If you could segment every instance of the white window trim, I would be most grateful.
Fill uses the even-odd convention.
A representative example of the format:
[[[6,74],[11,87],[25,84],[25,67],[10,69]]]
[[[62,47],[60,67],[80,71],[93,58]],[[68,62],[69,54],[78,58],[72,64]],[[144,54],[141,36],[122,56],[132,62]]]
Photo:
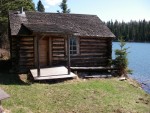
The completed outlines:
[[[76,39],[76,49],[77,53],[75,54],[70,54],[70,56],[75,56],[79,55],[79,38],[77,37],[72,37],[69,39],[74,38]],[[71,46],[71,45],[70,44],[70,46]]]

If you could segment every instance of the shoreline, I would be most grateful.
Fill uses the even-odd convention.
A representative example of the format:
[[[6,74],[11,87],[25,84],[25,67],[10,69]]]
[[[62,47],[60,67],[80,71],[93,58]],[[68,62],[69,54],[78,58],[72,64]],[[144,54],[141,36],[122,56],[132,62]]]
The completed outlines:
[[[128,79],[131,80],[132,80],[133,83],[137,83],[136,84],[136,86],[134,87],[138,87],[143,90],[148,94],[150,94],[150,88],[148,84],[138,80],[135,78],[133,78],[130,74]],[[147,87],[148,87],[148,88],[147,89]],[[134,85],[135,85],[135,84],[134,84]]]

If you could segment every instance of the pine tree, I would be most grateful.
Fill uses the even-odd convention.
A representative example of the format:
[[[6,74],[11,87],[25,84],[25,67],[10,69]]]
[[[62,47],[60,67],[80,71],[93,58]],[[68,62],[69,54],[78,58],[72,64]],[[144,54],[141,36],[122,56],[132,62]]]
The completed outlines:
[[[117,21],[113,22],[111,21],[107,22],[107,25],[110,29],[115,35],[117,37],[124,36],[125,41],[142,42],[150,42],[150,21],[146,21],[145,19],[143,20],[141,20],[137,22],[138,21],[132,21],[131,19],[131,21],[127,23],[123,22],[122,23]],[[115,42],[116,40],[118,38],[114,39]]]
[[[45,12],[45,9],[41,1],[42,0],[39,0],[39,1],[37,5],[37,10],[40,12]]]
[[[120,45],[120,49],[117,49],[115,50],[115,54],[116,58],[114,59],[113,64],[117,69],[118,67],[118,76],[122,76],[127,77],[129,76],[126,74],[131,73],[132,73],[132,70],[128,69],[128,57],[127,59],[128,51],[127,53],[128,48],[125,48],[126,43],[125,42],[122,37],[119,39]]]
[[[6,46],[5,47],[8,45],[8,33],[7,35],[8,27],[8,11],[11,10],[17,11],[17,10],[19,11],[21,7],[23,7],[25,11],[34,11],[35,9],[35,8],[34,4],[32,0],[1,0],[0,3],[0,47],[4,48],[2,47]],[[5,45],[6,43],[7,45]]]
[[[70,9],[68,9],[67,2],[67,0],[62,0],[62,3],[59,5],[62,10],[61,14],[62,13],[70,13]],[[60,11],[56,11],[59,13],[60,13]]]

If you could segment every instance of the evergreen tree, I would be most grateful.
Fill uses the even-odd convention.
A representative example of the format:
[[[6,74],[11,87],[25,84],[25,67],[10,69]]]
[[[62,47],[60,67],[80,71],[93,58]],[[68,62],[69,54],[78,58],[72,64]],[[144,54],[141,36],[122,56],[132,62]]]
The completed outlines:
[[[128,48],[125,48],[126,43],[125,42],[122,37],[119,39],[120,45],[120,49],[116,49],[115,51],[115,55],[116,57],[113,62],[113,64],[117,69],[118,67],[118,76],[121,76],[128,77],[127,74],[132,72],[130,71],[132,70],[128,69],[128,58],[127,60],[128,51],[127,53]]]
[[[62,3],[59,5],[62,10],[61,13],[70,13],[70,9],[68,9],[67,2],[67,0],[62,0]],[[60,11],[56,11],[59,12],[60,14]]]
[[[40,12],[45,12],[45,9],[41,1],[42,0],[39,0],[39,1],[37,5],[37,10]]]
[[[124,36],[125,41],[142,42],[150,42],[150,21],[142,20],[144,21],[132,21],[131,19],[131,21],[127,23],[123,22],[119,22],[117,21],[113,22],[111,21],[107,22],[107,25],[110,29],[116,36],[116,37]],[[113,41],[117,41],[117,38],[116,39]]]
[[[8,39],[7,35],[8,37],[7,33],[8,29],[7,31],[8,25],[8,12],[9,10],[13,10],[17,11],[17,10],[19,11],[22,6],[24,9],[24,10],[33,11],[35,10],[35,7],[33,2],[31,1],[33,0],[1,0],[0,5],[0,47],[1,49],[3,45],[7,43],[8,46]]]

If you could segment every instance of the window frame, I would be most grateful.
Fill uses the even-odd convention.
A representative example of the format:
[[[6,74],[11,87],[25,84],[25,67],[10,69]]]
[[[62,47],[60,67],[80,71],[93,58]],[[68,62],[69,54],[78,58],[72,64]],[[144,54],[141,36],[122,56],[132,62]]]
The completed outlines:
[[[70,52],[69,53],[70,53],[70,56],[76,56],[79,55],[79,38],[78,37],[74,37],[74,36],[70,37],[70,42],[69,43],[70,43]],[[72,40],[75,39],[75,45],[72,45],[73,44],[73,41]],[[71,54],[71,52],[76,51],[76,53],[73,54]],[[74,47],[76,47],[76,50],[72,50]],[[71,48],[73,48],[71,49]],[[72,42],[71,41],[72,41]],[[72,44],[71,44],[72,43]]]

